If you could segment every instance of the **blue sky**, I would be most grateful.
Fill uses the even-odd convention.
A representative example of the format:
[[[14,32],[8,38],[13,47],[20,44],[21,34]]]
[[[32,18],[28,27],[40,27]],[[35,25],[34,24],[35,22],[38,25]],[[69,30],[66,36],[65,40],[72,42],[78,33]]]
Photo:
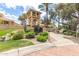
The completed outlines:
[[[5,3],[0,3],[0,11],[4,11],[9,14],[12,15],[19,16],[21,13],[22,15],[22,13],[24,10],[23,6],[17,6],[14,8],[12,7],[8,8]]]
[[[18,19],[19,15],[21,15],[23,12],[26,12],[27,9],[28,9],[28,6],[32,7],[31,6],[34,7],[36,10],[40,10],[38,9],[38,5],[40,5],[42,1],[41,2],[39,2],[37,0],[34,0],[34,1],[30,0],[30,3],[29,0],[0,0],[0,13],[3,13],[5,16],[13,20],[16,22],[19,23]],[[31,1],[32,1],[32,2]]]
[[[18,16],[22,14],[24,10],[24,7],[23,6],[19,6],[17,5],[14,7],[9,7],[5,4],[7,3],[0,3],[0,12],[7,16],[7,17],[12,19],[13,20],[18,23],[19,21],[18,20]]]

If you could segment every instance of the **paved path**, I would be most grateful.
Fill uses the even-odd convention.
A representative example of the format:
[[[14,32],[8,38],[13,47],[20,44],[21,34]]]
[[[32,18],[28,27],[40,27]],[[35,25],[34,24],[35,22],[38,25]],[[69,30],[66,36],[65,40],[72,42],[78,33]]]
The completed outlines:
[[[43,44],[39,44],[30,46],[23,47],[18,49],[14,49],[4,52],[0,53],[1,56],[16,56],[21,55],[21,56],[30,54],[31,53],[41,50],[46,49],[51,47],[55,47],[49,43],[41,43]]]
[[[71,45],[78,45],[78,43],[76,43],[71,40],[64,38],[65,35],[53,33],[54,32],[50,32],[49,36],[51,36],[49,38],[51,42],[55,44],[56,46],[60,46]]]
[[[51,48],[53,47],[43,50],[39,51],[29,54],[31,56],[51,56],[56,55],[54,56],[58,55],[57,56],[63,55],[67,56],[72,55],[79,55],[79,44],[74,42],[71,40],[64,38],[65,35],[58,34],[50,32],[49,37],[50,35],[49,40],[50,43],[51,41],[51,46],[53,42],[53,45],[57,46],[55,47]]]
[[[79,45],[68,45],[66,46],[62,46],[50,48],[43,50],[32,53],[27,56],[79,56]]]

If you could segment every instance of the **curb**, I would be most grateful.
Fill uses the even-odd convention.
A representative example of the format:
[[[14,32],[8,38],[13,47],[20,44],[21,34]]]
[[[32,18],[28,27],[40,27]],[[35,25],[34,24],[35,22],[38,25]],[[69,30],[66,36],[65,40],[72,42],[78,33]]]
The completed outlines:
[[[14,49],[4,52],[0,53],[0,56],[22,56],[27,55],[36,51],[42,50],[45,49],[52,47],[54,47],[54,45],[50,43],[43,43],[41,44],[40,44],[29,46],[16,49]]]

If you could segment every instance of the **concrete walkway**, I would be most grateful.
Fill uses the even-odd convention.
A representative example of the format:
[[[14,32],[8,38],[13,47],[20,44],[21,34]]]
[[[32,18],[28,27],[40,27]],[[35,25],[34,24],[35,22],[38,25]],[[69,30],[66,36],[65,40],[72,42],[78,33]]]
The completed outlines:
[[[50,32],[49,36],[51,36],[49,38],[52,43],[56,46],[60,46],[71,45],[78,45],[78,43],[76,43],[71,40],[64,38],[65,35],[53,33],[54,32]]]
[[[41,50],[48,49],[46,48],[55,47],[49,43],[43,43],[41,44],[40,44],[29,46],[16,49],[14,49],[4,52],[0,53],[0,56],[18,56],[19,55],[20,56],[27,55],[34,52]]]
[[[56,46],[56,47],[54,47],[53,48],[51,47],[51,48],[45,49],[45,50],[37,51],[38,52],[30,53],[28,56],[79,56],[79,44],[78,43],[76,43],[74,41],[64,38],[65,37],[65,35],[57,34],[56,33],[53,33],[51,32],[49,34],[50,37],[49,37],[49,41],[51,41],[51,46],[53,42],[54,46]],[[27,56],[27,55],[26,56]]]
[[[37,52],[35,52],[28,55],[28,56],[79,56],[79,45],[67,45],[67,46],[58,46],[58,47],[48,48],[49,49],[41,50],[41,51],[37,51]],[[26,56],[27,56],[27,55]]]

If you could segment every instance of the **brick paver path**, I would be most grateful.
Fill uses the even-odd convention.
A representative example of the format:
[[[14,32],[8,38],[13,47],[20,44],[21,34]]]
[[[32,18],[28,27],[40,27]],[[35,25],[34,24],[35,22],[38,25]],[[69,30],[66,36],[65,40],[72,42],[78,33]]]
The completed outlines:
[[[66,45],[68,46],[55,47],[43,50],[39,51],[29,54],[29,56],[79,56],[79,45]]]

